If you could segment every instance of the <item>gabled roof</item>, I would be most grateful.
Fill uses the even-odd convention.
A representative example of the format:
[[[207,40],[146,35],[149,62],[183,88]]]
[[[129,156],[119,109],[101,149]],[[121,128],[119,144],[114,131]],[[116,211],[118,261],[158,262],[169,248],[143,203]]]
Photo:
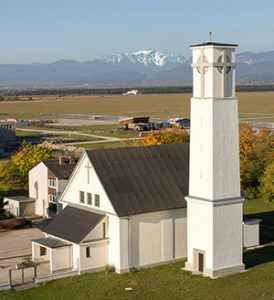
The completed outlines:
[[[48,159],[42,161],[53,174],[59,179],[68,179],[70,176],[76,164],[74,163],[68,163],[60,164],[58,159]]]
[[[86,152],[115,210],[119,217],[145,213],[186,207],[186,202],[184,197],[188,195],[189,165],[189,144],[170,144],[168,145],[143,147],[91,150]]]
[[[67,206],[43,228],[43,232],[71,242],[79,244],[86,236],[105,216],[101,214],[95,213],[91,211],[70,206]]]

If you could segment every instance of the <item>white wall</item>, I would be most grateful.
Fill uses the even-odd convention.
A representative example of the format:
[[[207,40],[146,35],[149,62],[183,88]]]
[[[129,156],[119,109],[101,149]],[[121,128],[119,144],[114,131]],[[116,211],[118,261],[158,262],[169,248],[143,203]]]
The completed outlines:
[[[192,98],[191,103],[190,155],[189,195],[196,197],[209,199],[213,200],[218,199],[240,197],[239,151],[238,132],[238,103],[237,98],[230,100],[202,99],[204,100]]]
[[[259,239],[259,220],[254,220],[254,221],[243,223],[243,247],[246,248],[257,246],[258,246],[260,242]]]
[[[81,158],[78,162],[75,169],[65,190],[60,199],[61,202],[68,203],[73,203],[89,207],[111,213],[116,214],[112,205],[97,175],[95,170],[86,153],[84,153]],[[79,194],[80,190],[85,192],[85,198],[87,192],[92,193],[92,205],[85,204],[81,204]],[[88,185],[87,178],[87,170],[85,167],[88,161],[92,168],[90,171],[90,182]],[[100,206],[98,209],[95,205],[95,194],[100,195]],[[87,201],[87,199],[84,200]]]
[[[80,247],[80,271],[86,271],[98,268],[102,268],[108,264],[108,240],[101,240],[103,241],[98,241],[89,243],[81,244]],[[86,257],[86,248],[90,246],[90,257]]]
[[[242,203],[228,203],[225,205],[221,205],[215,206],[211,201],[207,201],[187,198],[187,203],[188,217],[187,222],[188,234],[188,263],[191,265],[187,268],[191,269],[194,263],[193,250],[199,250],[205,252],[205,269],[214,270],[236,266],[240,266],[242,263]]]
[[[122,270],[131,267],[140,267],[152,264],[164,263],[163,262],[186,257],[187,251],[186,209],[179,209],[160,212],[143,214],[141,215],[131,216],[129,220],[123,218],[120,223],[121,238],[120,243],[120,262],[118,269]]]
[[[83,242],[94,240],[103,239],[103,223],[105,223],[106,235],[107,238],[108,236],[108,222],[107,217],[106,217],[102,219],[92,230],[83,240]]]
[[[243,216],[242,207],[242,202],[237,204],[233,204],[221,206],[214,207],[213,214],[213,269],[219,269],[231,266],[236,266],[242,264],[242,220]]]
[[[36,199],[35,205],[35,214],[38,215],[46,215],[46,209],[48,206],[48,170],[46,166],[45,166],[43,162],[40,162],[39,164],[32,168],[29,172],[29,197]],[[38,198],[37,200],[36,195],[35,182],[38,181]],[[44,207],[43,204],[43,200],[44,202]]]
[[[50,249],[46,248],[46,255],[40,256],[40,247],[42,247],[38,244],[34,242],[32,242],[32,261],[36,262],[49,261],[50,261]]]
[[[207,268],[213,268],[213,255],[212,251],[213,243],[213,211],[212,207],[204,202],[191,200],[190,202],[188,199],[187,204],[187,212],[188,216],[187,221],[187,234],[188,238],[187,243],[187,256],[188,262],[192,264],[194,263],[193,250],[195,249],[205,251],[206,255],[205,259],[205,263]]]
[[[80,264],[80,246],[77,244],[72,244],[72,254],[73,252],[72,259],[72,263],[73,269],[78,270],[79,270]]]
[[[120,266],[120,218],[114,215],[108,215],[108,220],[109,220],[108,224],[109,228],[108,233],[110,239],[109,244],[109,259],[108,257],[109,264],[114,266],[117,268],[121,267]]]
[[[8,198],[4,198],[4,203],[7,202],[8,202],[5,206],[4,204],[4,209],[8,211],[14,215],[16,216],[20,216],[20,212],[19,203],[18,201],[15,201]]]
[[[51,259],[50,264],[51,272],[53,272],[64,269],[73,267],[72,266],[72,246],[67,246],[63,247],[55,248],[51,249]]]

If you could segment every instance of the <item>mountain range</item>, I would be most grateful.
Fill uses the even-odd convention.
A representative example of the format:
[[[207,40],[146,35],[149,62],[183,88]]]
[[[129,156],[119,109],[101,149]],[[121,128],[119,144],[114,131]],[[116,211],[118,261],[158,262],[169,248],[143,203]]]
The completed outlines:
[[[143,50],[133,53],[120,53],[108,55],[91,61],[79,62],[72,60],[61,60],[51,63],[19,64],[0,64],[0,88],[25,87],[72,87],[72,86],[101,88],[110,87],[149,86],[173,86],[192,85],[192,69],[190,65],[192,59],[177,54],[156,50]],[[237,65],[236,69],[237,79],[237,84],[274,84],[274,51],[258,53],[248,52],[239,53],[237,56]]]

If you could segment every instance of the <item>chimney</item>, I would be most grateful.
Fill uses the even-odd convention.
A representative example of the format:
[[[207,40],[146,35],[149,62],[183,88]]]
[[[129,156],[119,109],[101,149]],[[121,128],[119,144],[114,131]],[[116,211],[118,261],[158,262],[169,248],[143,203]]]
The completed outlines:
[[[73,157],[69,157],[69,164],[75,164],[75,158]]]
[[[59,164],[61,165],[66,164],[66,158],[61,156],[59,158]]]

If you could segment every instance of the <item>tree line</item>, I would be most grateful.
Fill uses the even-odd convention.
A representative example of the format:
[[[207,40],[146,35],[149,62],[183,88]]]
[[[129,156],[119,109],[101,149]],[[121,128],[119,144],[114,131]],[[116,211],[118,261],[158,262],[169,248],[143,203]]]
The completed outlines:
[[[65,88],[47,89],[43,88],[39,89],[27,89],[21,90],[17,89],[11,90],[0,90],[0,101],[4,99],[5,96],[21,96],[44,95],[99,95],[116,95],[125,93],[130,90],[135,89],[139,90],[142,94],[153,94],[157,93],[161,94],[178,93],[192,93],[193,89],[192,86],[179,86],[175,87],[141,87],[119,88]],[[274,85],[240,85],[236,86],[236,92],[245,92],[268,91],[274,91]]]

